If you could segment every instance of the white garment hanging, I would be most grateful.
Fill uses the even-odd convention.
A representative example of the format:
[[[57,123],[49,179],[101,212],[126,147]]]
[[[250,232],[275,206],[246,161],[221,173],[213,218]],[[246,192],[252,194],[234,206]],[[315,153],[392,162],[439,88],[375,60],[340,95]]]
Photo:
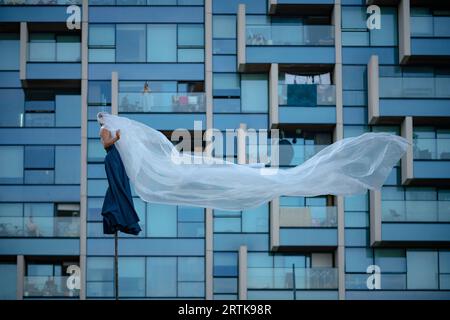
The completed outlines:
[[[405,138],[386,133],[366,133],[357,137],[343,139],[325,148],[299,166],[287,169],[278,169],[256,168],[246,165],[240,165],[214,158],[183,153],[179,153],[170,141],[160,132],[139,122],[126,118],[99,112],[98,118],[110,131],[121,130],[121,138],[115,143],[135,191],[143,201],[213,208],[224,210],[241,210],[255,207],[267,202],[278,196],[354,195],[364,193],[369,189],[380,189],[393,167],[405,153],[409,145]],[[272,174],[264,174],[269,170]]]

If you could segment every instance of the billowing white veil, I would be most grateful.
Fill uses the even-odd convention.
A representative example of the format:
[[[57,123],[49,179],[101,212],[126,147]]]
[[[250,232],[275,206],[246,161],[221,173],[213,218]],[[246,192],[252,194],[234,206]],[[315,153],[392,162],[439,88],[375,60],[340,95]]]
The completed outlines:
[[[160,132],[139,122],[123,117],[100,112],[97,119],[111,131],[121,130],[121,138],[115,144],[119,152],[127,173],[137,195],[146,202],[195,206],[226,210],[242,210],[258,206],[281,195],[291,196],[350,195],[365,193],[369,189],[380,189],[393,167],[405,153],[409,144],[405,138],[386,133],[366,133],[356,137],[343,139],[325,148],[304,163],[293,168],[276,170],[271,174],[262,174],[262,169],[244,165],[240,165],[214,158],[214,163],[208,163],[208,158],[179,152],[173,144]],[[196,164],[196,157],[202,158],[201,164]]]

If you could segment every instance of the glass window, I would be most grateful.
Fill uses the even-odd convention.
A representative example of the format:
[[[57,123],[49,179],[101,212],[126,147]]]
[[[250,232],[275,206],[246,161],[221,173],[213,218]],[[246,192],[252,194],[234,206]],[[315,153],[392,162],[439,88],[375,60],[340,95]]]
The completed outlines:
[[[382,272],[399,272],[403,273],[406,272],[406,255],[405,250],[399,249],[375,249],[375,265],[377,265],[381,268]]]
[[[267,75],[263,74],[243,74],[241,77],[241,104],[242,112],[267,112],[268,108],[268,82]]]
[[[116,26],[117,32],[116,55],[116,62],[145,62],[146,47],[145,30],[145,25],[133,24],[119,24]]]
[[[179,206],[178,207],[178,221],[181,222],[200,222],[204,221],[204,209],[195,207]]]
[[[114,262],[112,257],[87,257],[87,281],[95,281],[106,282],[114,280]]]
[[[115,60],[115,49],[89,49],[89,62],[114,62]]]
[[[363,31],[354,31],[356,32],[350,31],[343,31],[342,34],[342,45],[345,46],[369,46],[369,32]]]
[[[56,61],[56,42],[55,35],[51,33],[38,33],[34,34],[30,34],[29,39],[30,43],[29,44],[29,61],[35,62],[44,61]]]
[[[80,184],[80,146],[56,146],[55,149],[55,184]]]
[[[177,207],[172,205],[168,205],[152,203],[148,203],[147,208],[147,231],[149,237],[177,237]]]
[[[439,254],[439,267],[440,273],[449,273],[450,275],[450,251],[441,251]]]
[[[111,102],[111,82],[109,81],[89,81],[88,90],[88,104],[103,105],[110,104]]]
[[[241,219],[239,218],[216,218],[218,217],[214,218],[214,232],[241,232]]]
[[[204,297],[204,282],[179,282],[178,285],[178,296],[181,297]]]
[[[272,268],[274,265],[273,256],[268,255],[267,253],[253,252],[249,252],[248,255],[248,267],[257,268]]]
[[[119,260],[119,264],[118,268],[119,272],[119,296],[124,297],[141,297],[145,296],[145,258],[127,257],[120,257]]]
[[[175,257],[151,257],[147,259],[147,296],[152,297],[172,297],[176,296],[177,286],[177,262]]]
[[[236,38],[236,16],[234,15],[214,15],[213,18],[213,38]]]
[[[20,53],[19,55],[20,47],[19,36],[16,34],[8,34],[4,33],[0,35],[0,70],[19,70],[19,61]]]
[[[103,24],[95,25],[97,24],[89,24],[89,46],[115,46],[115,25]]]
[[[381,12],[381,21],[382,29],[376,29],[370,30],[370,41],[372,46],[395,46],[397,43],[397,9],[393,7],[385,7]]]
[[[56,113],[55,122],[56,120],[56,126],[61,127],[79,127],[81,124],[81,99],[80,95],[56,95],[55,99]]]
[[[237,276],[237,270],[238,258],[237,253],[233,252],[215,252],[213,257],[214,265],[214,276]]]
[[[1,113],[0,122],[0,126],[5,127],[23,127],[24,99],[24,94],[22,89],[0,89],[0,95],[3,99],[0,99],[0,107]]]
[[[345,253],[346,258],[345,261],[346,272],[353,272],[366,273],[368,266],[373,265],[373,250],[369,249],[361,248],[346,248]]]
[[[204,43],[204,30],[203,25],[199,24],[178,24],[178,46],[189,47],[203,47]]]
[[[242,232],[268,232],[269,212],[268,205],[263,205],[257,208],[245,210],[242,213]]]
[[[239,90],[240,88],[239,79],[239,75],[234,73],[214,73],[213,76],[213,89],[216,90]]]
[[[88,161],[91,162],[103,162],[106,154],[106,152],[101,143],[99,139],[88,139]]]
[[[147,62],[175,62],[177,58],[177,26],[174,24],[148,24],[147,27]]]
[[[17,269],[16,264],[10,263],[0,263],[0,300],[16,300],[16,289]]]
[[[21,183],[23,179],[24,155],[24,151],[22,146],[0,146],[0,183]]]
[[[438,253],[435,251],[419,251],[407,250],[407,285],[408,289],[438,289]]]
[[[367,29],[366,23],[367,17],[366,11],[366,7],[358,6],[342,6],[342,29]]]
[[[77,62],[81,60],[81,50],[80,37],[78,36],[66,35],[56,36],[56,61],[67,62]]]
[[[369,216],[368,212],[350,211],[346,211],[345,214],[345,227],[352,228],[364,228],[369,227]]]
[[[200,257],[178,257],[178,281],[204,281],[204,258]]]
[[[237,291],[237,278],[214,278],[213,282],[214,292],[215,293],[236,293]]]
[[[25,146],[25,155],[24,164],[25,168],[30,169],[49,169],[54,168],[54,146]]]
[[[204,60],[204,49],[178,49],[178,62],[203,62]]]

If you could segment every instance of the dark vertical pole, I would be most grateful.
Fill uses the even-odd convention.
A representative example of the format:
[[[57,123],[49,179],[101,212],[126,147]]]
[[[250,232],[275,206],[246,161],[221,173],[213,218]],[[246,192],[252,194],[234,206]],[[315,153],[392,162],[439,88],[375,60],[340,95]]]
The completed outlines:
[[[116,231],[114,237],[114,282],[115,296],[115,300],[118,300],[118,231]]]
[[[293,282],[293,299],[296,300],[296,285],[295,268],[295,264],[292,264],[292,268]]]

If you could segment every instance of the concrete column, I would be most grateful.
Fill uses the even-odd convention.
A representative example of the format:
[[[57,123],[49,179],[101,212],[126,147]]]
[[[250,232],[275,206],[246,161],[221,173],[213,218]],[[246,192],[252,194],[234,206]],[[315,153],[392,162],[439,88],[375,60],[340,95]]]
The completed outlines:
[[[205,213],[205,292],[205,296],[206,300],[213,300],[213,210],[210,208],[206,208]]]
[[[114,71],[113,73],[112,71],[111,84],[111,114],[117,115],[118,113],[118,95],[119,87],[118,72]]]
[[[335,48],[335,59],[334,76],[336,108],[336,123],[334,135],[335,141],[343,138],[343,95],[342,72],[342,54],[341,31],[341,7],[340,0],[335,1],[332,19],[332,22],[334,26]]]
[[[338,294],[339,300],[345,300],[345,222],[344,201],[344,197],[338,195],[336,198],[337,219],[338,225],[337,224],[338,239],[338,245],[336,254],[338,273]]]
[[[82,4],[81,43],[81,110],[81,144],[80,148],[81,152],[81,160],[80,181],[80,257],[79,261],[80,267],[80,299],[86,299],[86,266],[87,244],[87,144],[88,108],[87,104],[88,90],[88,7],[88,0],[83,0]]]
[[[414,177],[413,166],[414,168],[413,149],[413,121],[412,117],[405,117],[401,125],[401,136],[409,141],[410,145],[407,150],[406,154],[402,157],[401,162],[401,168],[402,184],[408,185]]]
[[[238,72],[244,71],[246,60],[246,9],[245,4],[239,4],[238,8],[237,21],[237,68]]]
[[[212,52],[212,0],[205,0],[205,65],[205,89],[206,111],[206,129],[213,129],[213,87]],[[207,142],[211,141],[211,137],[207,137]]]
[[[247,246],[243,245],[241,245],[239,249],[239,256],[238,269],[239,267],[238,275],[239,279],[238,280],[238,296],[239,300],[247,300]]]
[[[277,251],[279,246],[279,236],[280,220],[279,222],[280,216],[280,198],[278,197],[272,200],[269,204],[270,216],[270,249],[273,251]]]
[[[398,38],[399,44],[399,60],[400,64],[406,64],[411,55],[411,43],[410,20],[410,0],[400,0],[398,8],[398,32],[399,40]]]
[[[17,270],[16,287],[16,300],[23,300],[24,291],[25,265],[25,260],[23,255],[18,255],[17,257],[16,266]]]
[[[370,245],[373,246],[378,245],[381,241],[381,214],[382,216],[381,207],[381,191],[370,190],[369,193],[370,210],[369,212],[370,218]]]
[[[372,55],[370,59],[367,67],[368,81],[368,124],[374,124],[379,117],[379,70],[378,55]]]
[[[26,68],[28,56],[28,33],[27,22],[21,22],[20,25],[20,53],[19,70],[20,81],[26,80]]]
[[[269,119],[270,123],[269,125],[269,129],[278,124],[279,120],[278,111],[278,80],[279,68],[277,63],[272,63],[270,67],[269,76]]]
[[[245,164],[246,162],[246,133],[247,127],[245,123],[241,123],[239,128],[237,131],[237,158],[238,164]]]
[[[277,0],[267,0],[268,6],[268,11],[267,9],[268,14],[274,14],[276,10],[277,2]]]

